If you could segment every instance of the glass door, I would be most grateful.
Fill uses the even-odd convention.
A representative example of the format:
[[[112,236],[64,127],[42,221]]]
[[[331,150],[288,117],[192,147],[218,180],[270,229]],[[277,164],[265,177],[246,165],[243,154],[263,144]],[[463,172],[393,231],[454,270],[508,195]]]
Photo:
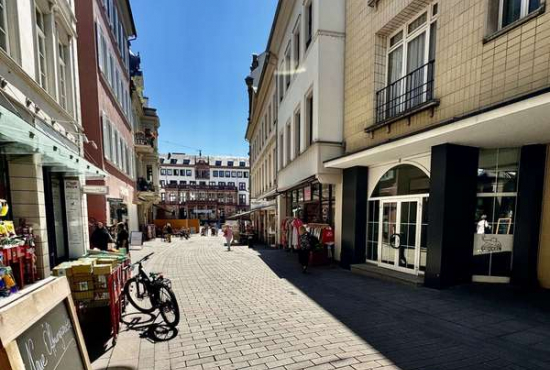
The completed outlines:
[[[422,198],[405,199],[382,201],[380,205],[379,256],[379,265],[411,273],[418,273],[419,270],[420,260],[422,217]]]

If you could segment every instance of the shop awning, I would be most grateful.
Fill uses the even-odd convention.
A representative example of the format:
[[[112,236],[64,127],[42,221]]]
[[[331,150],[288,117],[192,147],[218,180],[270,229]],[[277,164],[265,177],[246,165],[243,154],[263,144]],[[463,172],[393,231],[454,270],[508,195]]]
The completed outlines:
[[[53,171],[70,173],[75,175],[84,175],[88,178],[103,178],[107,176],[105,172],[82,157],[72,148],[45,130],[38,124],[33,126],[22,118],[0,105],[0,145],[3,154],[15,154],[19,155],[28,154],[41,154],[43,157],[43,164],[47,166],[51,166]]]
[[[236,214],[226,218],[228,220],[236,220],[245,219],[249,219],[250,215],[254,213],[257,210],[254,210],[250,211],[244,212],[237,214]]]

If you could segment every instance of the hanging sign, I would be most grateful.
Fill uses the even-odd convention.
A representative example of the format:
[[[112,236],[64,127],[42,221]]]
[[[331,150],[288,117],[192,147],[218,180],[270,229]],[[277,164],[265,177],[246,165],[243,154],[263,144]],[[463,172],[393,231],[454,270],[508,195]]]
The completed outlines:
[[[65,202],[68,227],[67,234],[68,234],[69,250],[70,258],[79,258],[84,254],[86,249],[83,236],[84,234],[82,214],[82,195],[79,180],[69,180],[65,179]]]

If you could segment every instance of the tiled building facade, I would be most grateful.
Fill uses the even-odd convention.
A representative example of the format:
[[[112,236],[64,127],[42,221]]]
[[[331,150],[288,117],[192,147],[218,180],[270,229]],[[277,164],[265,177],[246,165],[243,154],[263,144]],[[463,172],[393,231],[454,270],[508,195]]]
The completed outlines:
[[[426,1],[422,0],[348,0],[346,4],[346,28],[344,122],[345,155],[325,162],[330,167],[343,169],[342,264],[371,275],[391,271],[413,276],[428,286],[441,287],[474,281],[550,286],[548,272],[549,259],[548,216],[540,214],[548,202],[547,145],[550,141],[550,18],[545,0]]]

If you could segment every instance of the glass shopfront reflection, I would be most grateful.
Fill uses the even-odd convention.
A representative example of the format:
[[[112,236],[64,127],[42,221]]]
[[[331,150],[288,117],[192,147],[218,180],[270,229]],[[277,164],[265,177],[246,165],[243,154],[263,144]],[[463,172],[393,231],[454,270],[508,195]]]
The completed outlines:
[[[513,237],[515,224],[517,191],[518,184],[520,152],[519,148],[509,148],[505,149],[480,149],[478,172],[477,196],[474,231],[474,281],[501,282],[510,282],[513,253]]]

